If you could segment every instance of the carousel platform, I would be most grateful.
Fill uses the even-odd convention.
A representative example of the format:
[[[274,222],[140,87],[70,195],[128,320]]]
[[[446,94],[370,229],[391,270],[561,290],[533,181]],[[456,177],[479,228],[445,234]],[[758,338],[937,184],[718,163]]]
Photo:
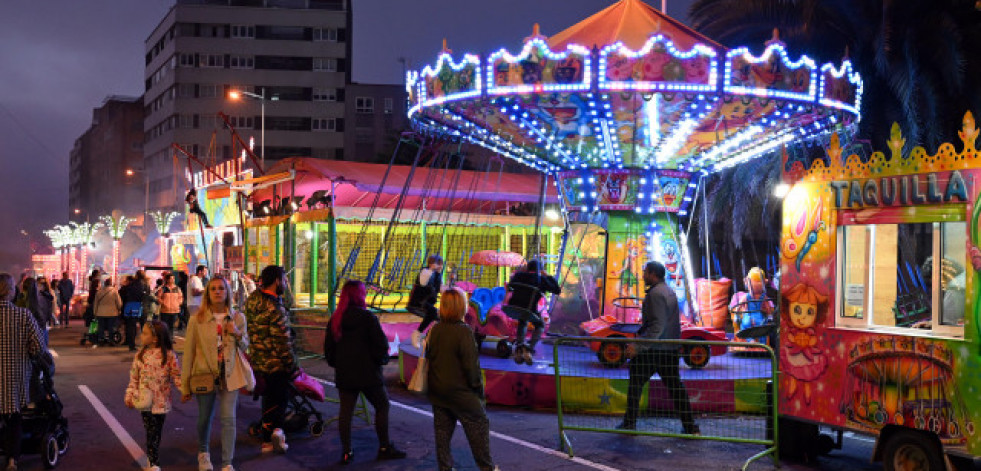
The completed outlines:
[[[538,348],[531,365],[517,364],[510,358],[501,358],[495,355],[495,343],[487,339],[481,349],[480,364],[484,374],[486,398],[489,404],[528,407],[538,409],[556,409],[555,348],[561,365],[563,401],[566,406],[599,413],[623,413],[628,383],[628,367],[609,368],[601,365],[594,352],[586,346],[554,345],[545,340]],[[761,413],[765,412],[767,382],[771,379],[771,361],[765,358],[729,353],[713,357],[703,369],[692,369],[681,363],[680,376],[687,389],[694,412]],[[399,368],[402,381],[407,384],[418,364],[419,350],[408,343],[398,345]],[[650,383],[648,403],[653,404],[667,402],[668,394],[655,374]]]

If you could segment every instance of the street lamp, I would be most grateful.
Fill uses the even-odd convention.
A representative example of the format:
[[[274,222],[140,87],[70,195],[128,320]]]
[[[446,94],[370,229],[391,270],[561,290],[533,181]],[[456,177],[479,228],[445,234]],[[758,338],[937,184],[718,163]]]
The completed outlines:
[[[147,221],[149,210],[149,174],[143,169],[137,169],[127,168],[124,173],[125,173],[126,177],[131,177],[138,173],[142,173],[144,176],[144,220],[143,225],[145,229],[147,226]]]
[[[265,103],[266,99],[265,92],[265,87],[260,87],[260,94],[257,94],[240,90],[231,90],[228,95],[231,100],[240,100],[243,96],[255,99],[260,101],[260,167],[261,165],[260,171],[264,171],[264,141],[265,119]],[[276,101],[278,97],[272,97],[271,100]]]

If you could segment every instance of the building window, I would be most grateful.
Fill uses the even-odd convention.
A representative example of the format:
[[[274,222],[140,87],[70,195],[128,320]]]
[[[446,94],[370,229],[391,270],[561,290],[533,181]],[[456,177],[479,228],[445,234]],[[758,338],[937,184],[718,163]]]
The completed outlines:
[[[333,88],[315,88],[313,92],[313,101],[325,101],[332,102],[337,101],[337,90]]]
[[[186,129],[194,129],[194,115],[189,115],[181,114],[178,118],[179,123],[178,124],[179,128]]]
[[[243,69],[254,69],[254,56],[232,55],[229,59],[229,64],[230,68]]]
[[[218,89],[217,85],[211,84],[200,84],[198,89],[199,91],[198,96],[201,98],[212,98],[218,96]]]
[[[231,37],[234,38],[247,39],[251,39],[255,38],[255,26],[249,25],[231,25]]]
[[[253,117],[240,117],[232,116],[228,118],[232,126],[238,129],[254,129],[253,122]]]
[[[374,113],[374,102],[373,97],[357,97],[355,103],[356,113]]]
[[[218,120],[217,116],[213,114],[208,114],[204,115],[199,115],[199,129],[216,129],[217,120]]]
[[[313,28],[313,41],[326,41],[337,42],[338,38],[337,29],[331,28]]]
[[[336,131],[336,122],[334,118],[314,118],[311,122],[313,131]]]
[[[313,71],[337,72],[337,58],[313,58]]]
[[[371,144],[374,139],[374,133],[372,128],[367,128],[357,127],[355,135],[355,144]]]
[[[385,97],[387,98],[384,98],[384,113],[387,114],[392,114],[394,110],[394,102],[393,98],[389,97]]]
[[[224,56],[220,54],[199,54],[199,67],[214,68],[224,68]]]
[[[178,66],[183,67],[195,67],[196,63],[195,58],[195,54],[191,53],[181,53],[179,56]]]
[[[938,334],[963,336],[966,293],[966,268],[971,266],[966,252],[967,228],[964,222],[923,223],[859,225],[842,226],[839,232],[840,262],[837,275],[841,288],[837,305],[838,325],[851,327],[900,328],[904,330],[923,329]],[[790,319],[794,319],[794,309],[801,307],[791,303]]]

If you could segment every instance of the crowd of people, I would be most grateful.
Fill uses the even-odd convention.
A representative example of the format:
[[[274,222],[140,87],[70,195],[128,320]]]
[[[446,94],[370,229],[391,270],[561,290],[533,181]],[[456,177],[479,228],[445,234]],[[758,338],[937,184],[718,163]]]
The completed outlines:
[[[97,322],[103,343],[120,318],[125,325],[125,344],[135,352],[124,397],[125,405],[141,412],[146,434],[147,471],[160,471],[160,445],[174,389],[184,403],[194,398],[197,405],[198,471],[212,471],[210,435],[216,410],[221,428],[221,471],[234,471],[237,397],[242,388],[261,397],[260,437],[262,453],[286,453],[289,448],[284,430],[292,379],[299,374],[287,304],[287,275],[283,267],[272,265],[263,269],[255,287],[248,276],[237,288],[224,276],[209,277],[207,268],[200,265],[187,282],[187,296],[177,283],[180,273],[167,273],[153,286],[143,271],[124,277],[118,287],[96,270],[89,279],[89,295],[84,317],[86,323]],[[425,392],[432,406],[436,456],[440,470],[454,469],[450,443],[457,423],[461,424],[480,471],[497,470],[490,452],[490,428],[478,349],[472,329],[464,320],[468,304],[466,291],[441,285],[442,259],[431,256],[416,280],[414,302],[424,319],[413,342],[421,347],[421,356],[427,363]],[[389,400],[382,369],[389,361],[388,342],[377,317],[366,308],[366,287],[361,281],[347,280],[325,329],[324,358],[334,370],[340,405],[337,429],[342,448],[340,464],[354,463],[351,430],[353,411],[360,395],[374,407],[379,461],[406,458],[389,436]],[[65,313],[55,319],[54,312],[69,309],[74,289],[67,273],[54,287],[43,277],[23,277],[16,285],[9,274],[0,274],[0,360],[6,367],[0,369],[0,420],[4,421],[3,445],[8,458],[7,471],[16,470],[20,449],[20,414],[28,399],[32,360],[47,351],[47,328],[70,321]],[[628,348],[631,359],[628,407],[619,429],[635,429],[641,389],[656,371],[670,390],[685,433],[698,434],[684,388],[678,377],[678,353],[665,344],[642,349]],[[639,337],[667,340],[680,338],[677,301],[672,291],[664,287],[664,266],[654,261],[645,266],[644,279],[649,288],[642,307],[643,319]],[[538,298],[544,293],[561,291],[553,278],[540,273],[537,262],[529,264],[511,280],[517,285],[534,288],[531,298],[508,301],[537,315]],[[175,353],[172,332],[186,328],[182,359]],[[531,352],[542,333],[536,322],[531,342],[525,345],[523,328],[517,341]]]

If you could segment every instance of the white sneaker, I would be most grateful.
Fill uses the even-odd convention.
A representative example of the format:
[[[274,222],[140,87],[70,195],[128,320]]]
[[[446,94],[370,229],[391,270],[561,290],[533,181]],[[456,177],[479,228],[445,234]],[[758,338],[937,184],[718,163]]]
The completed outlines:
[[[198,471],[213,471],[213,466],[211,462],[210,455],[209,453],[198,453]]]
[[[282,429],[276,428],[272,434],[272,440],[273,446],[275,450],[281,453],[286,453],[289,447],[286,441],[285,434]]]
[[[412,331],[411,342],[414,348],[421,348],[421,343],[422,333],[417,330]]]

